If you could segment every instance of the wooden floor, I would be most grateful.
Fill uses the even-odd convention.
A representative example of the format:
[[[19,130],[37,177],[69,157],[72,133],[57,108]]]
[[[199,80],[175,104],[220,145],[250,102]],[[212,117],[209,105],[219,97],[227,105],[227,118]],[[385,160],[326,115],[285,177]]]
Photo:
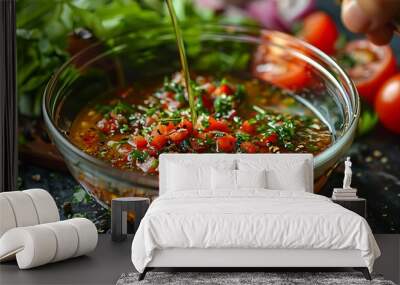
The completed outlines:
[[[4,263],[0,265],[0,285],[30,284],[34,285],[51,284],[115,284],[119,277],[122,273],[135,271],[130,258],[130,250],[132,238],[120,243],[116,243],[112,242],[110,236],[102,233],[99,237],[99,242],[96,250],[87,256],[80,257],[28,270],[19,270],[15,262]],[[375,272],[383,274],[385,278],[400,284],[400,235],[375,235],[383,256],[375,262]]]

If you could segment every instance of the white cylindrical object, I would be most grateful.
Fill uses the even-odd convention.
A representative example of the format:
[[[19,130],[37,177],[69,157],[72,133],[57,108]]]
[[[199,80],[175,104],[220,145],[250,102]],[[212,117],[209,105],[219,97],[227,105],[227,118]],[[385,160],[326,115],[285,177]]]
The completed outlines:
[[[14,213],[10,203],[7,199],[0,194],[0,238],[6,232],[10,229],[17,227]]]
[[[76,218],[64,221],[73,226],[76,230],[78,234],[78,246],[77,250],[74,255],[74,257],[82,255],[94,250],[97,246],[98,236],[97,230],[94,224],[90,220],[83,218]]]
[[[18,227],[10,230],[4,234],[0,240],[0,259],[4,258],[6,259],[15,254],[18,265],[20,269],[27,269],[39,266],[51,262],[56,254],[57,243],[55,233],[49,228],[45,227],[42,225],[35,225],[37,226],[22,227]]]
[[[77,251],[78,245],[78,234],[75,229],[71,224],[66,221],[57,222],[45,224],[41,225],[48,228],[52,230],[56,236],[57,248],[55,256],[51,262],[55,262],[73,257]]]
[[[36,209],[38,215],[39,223],[40,224],[55,222],[60,220],[58,209],[54,200],[52,196],[46,191],[42,189],[29,189],[22,192],[29,195],[33,202]]]
[[[32,200],[29,195],[21,191],[12,191],[8,192],[4,192],[0,194],[0,195],[4,197],[9,201],[14,213],[17,227],[23,227],[35,225],[39,224],[38,215],[36,209]]]

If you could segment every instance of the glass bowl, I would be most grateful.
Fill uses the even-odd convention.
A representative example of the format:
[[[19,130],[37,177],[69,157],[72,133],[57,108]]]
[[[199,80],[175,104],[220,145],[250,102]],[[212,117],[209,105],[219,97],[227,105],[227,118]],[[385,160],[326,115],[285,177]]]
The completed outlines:
[[[105,206],[109,205],[112,198],[123,196],[137,196],[156,197],[158,192],[158,176],[117,169],[105,162],[87,154],[72,143],[67,135],[74,119],[84,105],[102,94],[119,90],[135,82],[147,82],[181,70],[173,31],[168,28],[153,28],[142,32],[135,32],[100,43],[96,43],[77,54],[57,71],[47,85],[43,99],[43,111],[45,123],[54,143],[63,156],[66,164],[73,175],[86,190]],[[307,65],[313,77],[312,84],[305,89],[297,91],[293,96],[315,112],[320,119],[329,127],[332,133],[333,142],[327,149],[315,156],[314,166],[315,192],[319,190],[329,176],[331,171],[350,147],[355,134],[360,111],[359,97],[352,82],[343,70],[331,58],[312,46],[291,36],[279,32],[232,26],[185,27],[184,37],[191,71],[211,73],[216,76],[226,74],[236,73],[251,76],[252,54],[261,46],[270,48],[283,61],[291,62],[295,61]]]

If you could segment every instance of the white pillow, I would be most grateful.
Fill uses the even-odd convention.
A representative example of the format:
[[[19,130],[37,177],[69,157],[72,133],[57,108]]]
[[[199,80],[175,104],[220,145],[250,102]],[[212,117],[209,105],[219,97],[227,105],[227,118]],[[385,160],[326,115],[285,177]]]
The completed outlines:
[[[299,191],[306,192],[307,187],[308,183],[308,179],[306,175],[305,162],[300,164],[293,165],[293,166],[290,170],[286,171],[279,170],[275,169],[267,171],[267,179],[268,183],[267,184],[269,189],[280,190],[295,191]]]
[[[264,168],[263,170],[235,170],[236,174],[237,188],[267,188],[267,172]]]
[[[212,183],[211,188],[214,190],[230,190],[228,191],[238,190],[244,188],[267,188],[266,170],[250,170],[252,171],[244,170],[237,170],[217,169],[213,168],[211,172],[212,174],[211,178]]]
[[[266,169],[267,185],[267,189],[294,191],[306,191],[311,183],[309,173],[311,171],[309,164],[304,161],[286,161],[282,155],[282,159],[276,160],[261,160],[263,159],[249,161],[243,160],[238,160],[238,170],[254,170]]]
[[[167,176],[168,191],[182,191],[196,189],[210,189],[211,186],[210,181],[211,171],[211,167],[207,167],[191,166],[181,165],[174,163],[170,163],[168,169],[168,178]]]
[[[229,169],[233,170],[236,166],[236,161],[217,161],[219,162],[212,165],[208,165],[204,162],[205,166],[187,163],[176,163],[172,162],[168,163],[168,168],[167,187],[167,191],[171,191],[173,192],[177,191],[198,190],[212,190],[211,179],[211,169],[223,169],[227,170]]]
[[[211,179],[212,183],[211,188],[214,190],[227,190],[229,191],[236,190],[237,186],[236,185],[236,170],[222,169],[220,169],[212,168],[211,174],[212,172]]]

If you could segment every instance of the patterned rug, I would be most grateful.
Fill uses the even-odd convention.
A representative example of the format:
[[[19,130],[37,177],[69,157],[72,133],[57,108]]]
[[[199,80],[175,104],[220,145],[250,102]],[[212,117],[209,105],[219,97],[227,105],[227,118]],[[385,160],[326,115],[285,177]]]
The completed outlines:
[[[267,272],[148,272],[144,280],[138,281],[138,273],[134,273],[122,274],[116,285],[139,285],[153,284],[162,285],[166,284],[173,285],[199,284],[226,285],[266,284],[267,285],[296,285],[301,284],[314,285],[356,285],[360,284],[377,285],[396,285],[392,281],[384,280],[382,276],[378,275],[372,275],[373,281],[366,280],[361,273],[357,272]]]

